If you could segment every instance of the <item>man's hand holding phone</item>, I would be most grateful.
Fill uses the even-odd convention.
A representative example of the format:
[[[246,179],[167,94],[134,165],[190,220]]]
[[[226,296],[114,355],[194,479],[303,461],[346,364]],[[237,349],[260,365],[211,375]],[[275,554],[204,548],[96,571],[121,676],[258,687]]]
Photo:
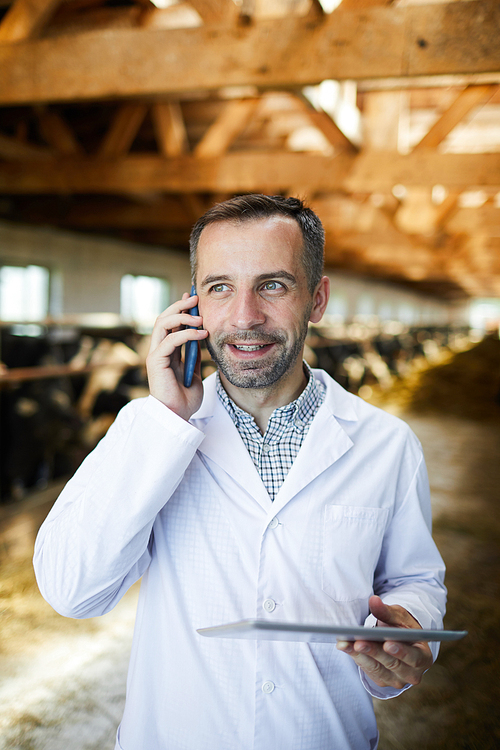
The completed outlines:
[[[194,326],[202,326],[202,316],[189,314],[197,306],[198,300],[196,295],[189,296],[186,292],[181,299],[168,307],[157,319],[152,333],[150,350],[146,361],[150,393],[157,399],[177,414],[187,421],[199,409],[202,400],[201,361],[199,349],[197,344],[197,359],[191,388],[184,385],[184,364],[181,359],[181,347],[188,342],[197,342],[207,337],[209,332]]]

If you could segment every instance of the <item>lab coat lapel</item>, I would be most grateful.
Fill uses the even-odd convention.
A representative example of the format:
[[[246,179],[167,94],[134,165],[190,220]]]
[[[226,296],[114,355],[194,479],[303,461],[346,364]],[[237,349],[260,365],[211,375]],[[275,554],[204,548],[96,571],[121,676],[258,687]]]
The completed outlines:
[[[353,446],[353,442],[342,426],[343,421],[357,421],[357,415],[353,403],[353,397],[322,371],[314,371],[316,377],[323,381],[327,388],[325,399],[314,419],[294,463],[274,501],[273,512],[277,512],[306,486],[330,466],[337,461]]]
[[[204,399],[202,407],[193,417],[194,422],[202,420],[200,427],[206,435],[198,450],[227,472],[235,481],[267,511],[275,513],[322,472],[339,459],[352,447],[353,443],[341,425],[342,420],[357,421],[357,416],[353,401],[353,397],[323,371],[314,369],[315,376],[325,384],[327,390],[324,402],[315,417],[297,457],[273,503],[231,418],[217,397],[215,386],[215,374],[204,381]]]
[[[272,504],[270,497],[248,452],[230,416],[216,395],[214,383],[205,382],[205,394],[203,406],[193,418],[194,423],[199,419],[203,419],[203,424],[199,425],[205,435],[204,439],[198,450],[221,468],[267,511]]]

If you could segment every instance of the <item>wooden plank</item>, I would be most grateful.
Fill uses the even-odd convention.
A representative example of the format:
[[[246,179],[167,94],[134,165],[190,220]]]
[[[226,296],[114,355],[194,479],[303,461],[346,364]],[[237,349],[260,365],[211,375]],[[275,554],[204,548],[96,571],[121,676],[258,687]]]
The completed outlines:
[[[221,155],[226,151],[234,140],[245,128],[252,118],[260,102],[259,99],[230,100],[215,121],[209,128],[194,150],[194,154],[200,158],[208,158]]]
[[[115,158],[123,155],[127,153],[135,138],[147,112],[148,106],[144,103],[129,102],[120,106],[106,135],[104,138],[99,150],[99,156],[107,158]]]
[[[401,115],[408,109],[409,97],[408,92],[402,91],[378,91],[364,93],[363,124],[364,142],[365,148],[397,151],[399,146]]]
[[[325,12],[319,0],[311,0],[310,7],[306,16],[307,18],[314,19],[323,19]]]
[[[390,151],[364,151],[357,157],[352,171],[345,182],[345,188],[353,192],[391,192],[393,187],[399,184],[407,186],[433,186],[441,183],[452,191],[471,189],[475,187],[493,187],[497,189],[500,185],[500,153],[482,154],[442,154],[433,149],[423,149],[405,156]]]
[[[315,110],[302,96],[298,96],[297,101],[306,113],[312,125],[322,132],[330,144],[337,148],[343,149],[354,153],[358,151],[357,147],[348,137],[327,112],[320,110]]]
[[[256,22],[246,27],[232,25],[170,30],[142,28],[91,32],[79,35],[0,46],[0,105],[150,95],[169,95],[229,86],[294,87],[318,83],[325,79],[373,79],[448,74],[459,75],[500,72],[500,6],[496,0],[471,0],[444,4],[368,9],[356,12],[337,11],[316,22],[294,17]]]
[[[61,0],[15,0],[4,17],[0,26],[0,43],[16,42],[34,37],[38,33],[55,9],[61,2]]]
[[[0,157],[9,161],[30,161],[32,160],[41,161],[53,160],[53,155],[49,149],[31,144],[23,141],[0,134]]]
[[[181,108],[179,102],[155,103],[152,108],[152,114],[156,137],[157,142],[161,153],[167,157],[171,157],[180,156],[187,153],[189,149],[187,135]]]
[[[394,0],[342,0],[338,10],[355,10],[385,6],[388,6],[392,4]]]
[[[55,149],[57,153],[66,156],[73,156],[83,155],[83,149],[75,135],[62,116],[58,113],[43,107],[36,107],[36,113],[39,121],[40,133],[46,142]]]
[[[175,193],[225,192],[229,193],[248,192],[278,192],[288,190],[290,186],[298,184],[307,188],[310,193],[340,188],[352,165],[352,156],[343,152],[333,158],[298,153],[253,152],[228,154],[223,157],[204,159],[188,156],[170,159],[154,156],[132,156],[114,161],[95,159],[59,159],[55,170],[33,163],[0,164],[0,193],[22,194],[45,193],[116,193],[120,194],[159,191]]]
[[[231,0],[189,0],[190,4],[200,16],[205,24],[211,24],[232,23],[236,20],[238,13],[237,5]]]
[[[468,86],[461,92],[452,104],[441,116],[434,124],[420,142],[415,146],[414,150],[419,150],[423,148],[436,148],[454,128],[472,109],[481,104],[485,104],[497,91],[498,87],[494,85],[485,85],[483,86]]]
[[[500,153],[486,154],[441,154],[430,149],[405,156],[390,152],[363,152],[357,156],[343,152],[333,157],[313,154],[277,152],[243,152],[229,153],[222,157],[202,159],[190,156],[167,159],[155,156],[133,155],[115,161],[95,159],[57,159],[57,168],[50,169],[35,160],[0,164],[0,193],[22,194],[71,192],[82,193],[126,193],[158,191],[190,193],[211,192],[289,191],[298,186],[309,193],[348,190],[354,193],[391,192],[394,185],[425,186],[440,184],[447,186],[452,192],[478,187],[500,190]]]

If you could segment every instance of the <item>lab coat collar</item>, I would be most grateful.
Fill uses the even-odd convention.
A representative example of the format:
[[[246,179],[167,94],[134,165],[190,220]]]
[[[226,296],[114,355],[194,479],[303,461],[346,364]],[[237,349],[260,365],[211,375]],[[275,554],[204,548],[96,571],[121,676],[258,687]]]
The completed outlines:
[[[272,506],[272,502],[248,451],[231,417],[217,395],[216,390],[216,377],[214,373],[203,381],[204,395],[202,405],[198,412],[194,414],[191,421],[202,430],[205,436],[198,449],[200,453],[216,463],[220,467],[240,485],[242,489],[258,502],[266,511]],[[201,424],[197,420],[202,420]]]
[[[336,382],[323,369],[312,369],[313,376],[321,381],[326,387],[326,393],[323,405],[329,409],[333,416],[341,420],[350,421],[358,421],[358,415],[355,406],[356,398]],[[203,381],[204,391],[203,401],[201,407],[193,416],[192,420],[204,419],[210,419],[214,414],[219,401],[216,392],[216,374],[214,373]]]
[[[274,514],[316,477],[348,451],[354,445],[341,424],[342,421],[358,421],[355,405],[356,399],[339,385],[322,370],[313,370],[314,376],[326,385],[325,399],[317,413],[296,459],[273,503],[231,418],[217,396],[215,373],[204,380],[204,399],[201,407],[191,420],[204,432],[205,437],[199,448],[200,452],[216,463],[224,470],[269,513]]]

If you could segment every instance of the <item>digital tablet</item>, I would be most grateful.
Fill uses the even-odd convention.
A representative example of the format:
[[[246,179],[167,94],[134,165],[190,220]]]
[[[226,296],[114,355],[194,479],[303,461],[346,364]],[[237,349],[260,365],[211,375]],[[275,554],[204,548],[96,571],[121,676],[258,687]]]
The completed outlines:
[[[431,630],[384,627],[340,626],[331,626],[276,622],[252,619],[247,619],[241,621],[198,629],[198,633],[203,636],[239,639],[274,640],[300,642],[334,642],[338,640],[395,641],[407,642],[428,641],[451,641],[460,639],[467,635],[467,631]]]

